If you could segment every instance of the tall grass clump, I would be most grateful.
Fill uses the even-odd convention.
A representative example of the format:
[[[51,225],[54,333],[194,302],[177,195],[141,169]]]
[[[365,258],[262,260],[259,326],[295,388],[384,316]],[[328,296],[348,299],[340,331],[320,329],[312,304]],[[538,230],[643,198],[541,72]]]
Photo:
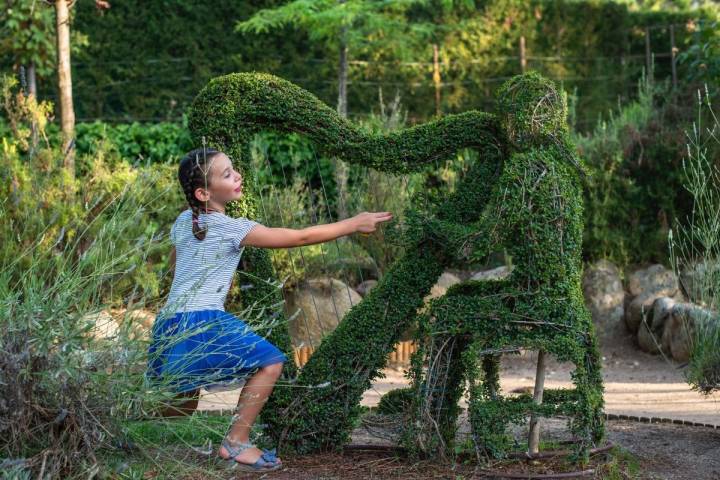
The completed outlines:
[[[706,393],[720,389],[720,303],[720,169],[718,153],[720,149],[720,123],[712,107],[710,93],[706,87],[704,94],[698,91],[698,115],[691,132],[688,132],[687,158],[683,165],[685,176],[685,187],[693,199],[692,210],[686,221],[677,225],[675,232],[670,232],[669,240],[672,266],[681,280],[681,285],[690,299],[702,307],[704,314],[695,317],[693,323],[684,325],[688,332],[691,344],[687,376],[689,383],[695,388]]]
[[[90,478],[101,475],[106,453],[127,448],[132,422],[152,417],[173,396],[161,386],[149,387],[145,374],[149,331],[134,315],[140,308],[154,311],[169,283],[165,264],[170,249],[166,232],[182,204],[173,165],[155,165],[150,168],[136,168],[110,155],[100,144],[91,157],[81,159],[91,166],[85,174],[74,178],[63,165],[63,152],[49,140],[44,131],[52,106],[38,103],[18,90],[13,79],[4,78],[0,84],[5,120],[10,127],[0,141],[0,273],[0,407],[0,467],[4,478]]]

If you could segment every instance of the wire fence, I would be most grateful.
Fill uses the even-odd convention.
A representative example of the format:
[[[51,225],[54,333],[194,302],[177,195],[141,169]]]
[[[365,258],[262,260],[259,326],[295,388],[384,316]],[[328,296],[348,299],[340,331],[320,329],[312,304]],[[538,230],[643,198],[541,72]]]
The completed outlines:
[[[683,73],[679,71],[678,56],[686,46],[699,41],[697,33],[708,21],[696,18],[685,23],[659,24],[630,28],[623,32],[635,38],[635,49],[644,35],[644,52],[630,51],[623,54],[594,56],[570,55],[531,55],[524,36],[519,37],[516,55],[490,55],[473,58],[443,58],[437,55],[430,61],[350,60],[347,84],[350,107],[349,118],[362,119],[372,112],[372,95],[369,89],[399,92],[408,105],[410,123],[424,122],[433,116],[472,109],[493,108],[492,92],[501,83],[524,71],[537,70],[570,92],[576,89],[580,98],[574,122],[576,128],[583,129],[596,123],[599,115],[634,97],[638,80],[644,72],[653,71],[661,79],[666,78],[676,87]],[[73,63],[78,88],[85,90],[81,96],[99,98],[101,103],[125,96],[141,96],[153,91],[171,92],[172,99],[146,100],[154,105],[163,101],[169,101],[175,108],[162,108],[163,115],[137,115],[130,112],[112,112],[110,108],[99,108],[97,101],[90,109],[86,100],[80,102],[77,118],[81,122],[103,121],[109,123],[179,121],[185,108],[194,98],[193,85],[201,86],[209,79],[200,78],[195,71],[196,57],[183,57],[110,60]],[[335,75],[297,77],[268,67],[269,73],[274,73],[310,91],[330,104],[335,100],[338,81]],[[117,67],[147,65],[140,75],[130,74],[124,78],[112,77],[98,81],[85,78],[89,71],[101,65],[114,73]],[[322,65],[334,72],[338,59],[308,57],[301,60],[303,64]],[[288,59],[281,56],[267,56],[267,66],[276,63],[282,68]],[[41,92],[41,97],[57,100],[56,92]]]

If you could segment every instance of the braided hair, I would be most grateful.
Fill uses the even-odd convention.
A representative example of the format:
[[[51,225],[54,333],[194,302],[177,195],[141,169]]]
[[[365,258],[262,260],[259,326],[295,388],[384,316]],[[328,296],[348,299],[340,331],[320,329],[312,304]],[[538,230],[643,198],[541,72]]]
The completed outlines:
[[[196,198],[194,193],[197,188],[209,188],[210,182],[209,176],[210,172],[209,168],[211,159],[222,152],[215,149],[207,147],[195,149],[189,152],[181,159],[178,171],[178,178],[187,201],[192,211],[192,231],[194,236],[199,240],[204,240],[207,232],[207,225],[201,228],[198,221],[200,212],[205,213],[212,210],[206,207],[203,202]]]

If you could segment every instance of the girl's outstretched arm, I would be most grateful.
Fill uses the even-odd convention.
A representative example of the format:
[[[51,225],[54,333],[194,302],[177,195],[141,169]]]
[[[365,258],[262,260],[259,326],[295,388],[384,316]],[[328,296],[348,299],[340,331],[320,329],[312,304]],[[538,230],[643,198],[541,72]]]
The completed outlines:
[[[363,212],[353,217],[332,223],[308,227],[301,229],[277,228],[266,227],[258,224],[245,236],[241,243],[242,246],[248,246],[266,248],[289,248],[326,242],[354,233],[371,233],[375,231],[378,223],[392,220],[392,212]]]

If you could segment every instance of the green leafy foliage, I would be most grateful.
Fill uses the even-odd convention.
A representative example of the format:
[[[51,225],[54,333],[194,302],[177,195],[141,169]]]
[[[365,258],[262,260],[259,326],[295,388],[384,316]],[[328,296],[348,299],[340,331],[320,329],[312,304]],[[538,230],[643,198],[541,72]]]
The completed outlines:
[[[720,21],[716,20],[702,20],[695,25],[695,42],[678,55],[678,61],[685,64],[689,67],[688,72],[688,80],[699,83],[716,84],[720,78]],[[712,92],[711,95],[717,95],[717,92]]]
[[[94,155],[101,144],[121,158],[141,164],[168,163],[173,163],[193,147],[187,127],[185,123],[162,122],[158,123],[141,123],[137,122],[122,124],[109,124],[97,121],[90,123],[80,123],[76,125],[76,145],[78,154]]]
[[[610,1],[534,1],[504,0],[487,2],[453,1],[428,1],[410,8],[404,16],[395,15],[407,25],[428,24],[428,31],[413,30],[416,42],[396,41],[408,28],[375,29],[377,33],[358,40],[361,48],[350,53],[358,63],[350,65],[348,98],[350,114],[368,114],[376,96],[379,83],[386,92],[401,91],[411,124],[431,118],[435,113],[432,73],[433,43],[438,44],[442,83],[441,110],[446,113],[492,108],[492,93],[505,78],[520,72],[518,45],[521,33],[527,40],[528,67],[560,81],[567,91],[578,90],[577,127],[583,131],[594,128],[597,118],[616,104],[618,97],[626,101],[634,95],[633,86],[645,66],[644,26],[676,24],[676,45],[684,53],[696,43],[694,32],[679,26],[691,19],[714,19],[707,10],[683,10],[634,11],[626,5]],[[241,33],[234,30],[237,23],[249,20],[260,10],[271,10],[289,3],[272,0],[221,3],[179,0],[174,4],[182,15],[168,15],[165,3],[128,0],[115,4],[101,15],[96,12],[93,2],[78,2],[74,29],[87,35],[90,45],[73,57],[76,110],[79,119],[102,117],[116,121],[158,121],[179,118],[191,103],[196,92],[212,77],[238,71],[265,71],[291,80],[332,106],[337,100],[337,47],[309,39],[312,28],[279,27],[270,34]],[[666,28],[650,28],[652,51],[665,53],[669,51],[669,34]],[[657,79],[670,77],[670,63],[667,57],[657,57]],[[686,62],[679,65],[679,77],[682,81],[694,66]],[[345,2],[349,4],[394,4],[399,2]],[[358,37],[369,31],[364,27],[357,27]],[[310,8],[319,2],[299,2]]]
[[[124,206],[131,205],[144,220],[124,226],[127,230],[119,232],[114,244],[118,251],[130,252],[117,268],[129,270],[127,276],[113,280],[115,291],[108,290],[104,302],[118,302],[125,288],[140,288],[139,295],[158,295],[170,279],[162,276],[169,249],[157,240],[164,238],[163,226],[171,224],[182,205],[181,193],[176,186],[176,168],[170,164],[158,164],[151,167],[137,167],[122,159],[115,149],[102,142],[95,144],[92,153],[79,155],[78,162],[83,167],[74,178],[61,168],[61,156],[53,147],[55,138],[41,130],[40,137],[48,139],[48,146],[41,145],[31,156],[28,151],[31,120],[48,114],[48,109],[13,91],[12,82],[3,85],[4,104],[9,108],[5,113],[13,127],[11,136],[3,136],[0,151],[3,203],[0,207],[8,226],[0,232],[0,253],[4,259],[14,259],[19,269],[10,270],[13,275],[22,275],[22,270],[40,261],[47,261],[47,250],[59,252],[70,249],[69,255],[82,255],[90,246],[94,237],[104,231],[106,218],[114,211],[118,198],[124,198]],[[131,247],[138,242],[150,242],[146,250],[135,250]],[[45,266],[51,270],[61,267],[55,260]],[[43,128],[44,122],[34,122],[39,128]]]
[[[683,187],[682,161],[686,150],[684,130],[692,118],[692,113],[688,107],[693,102],[684,91],[671,91],[667,83],[656,83],[643,79],[638,83],[638,98],[609,116],[607,120],[599,122],[591,134],[574,136],[580,155],[585,158],[589,172],[587,178],[584,247],[585,258],[590,261],[604,258],[623,266],[651,262],[667,263],[667,236],[670,226],[677,219],[682,219],[690,212],[691,204],[687,191]]]
[[[5,55],[12,55],[16,64],[25,65],[34,64],[38,75],[49,75],[56,60],[55,55],[54,22],[55,18],[54,9],[48,5],[29,0],[8,1],[0,16],[1,25],[0,30],[0,50]]]

